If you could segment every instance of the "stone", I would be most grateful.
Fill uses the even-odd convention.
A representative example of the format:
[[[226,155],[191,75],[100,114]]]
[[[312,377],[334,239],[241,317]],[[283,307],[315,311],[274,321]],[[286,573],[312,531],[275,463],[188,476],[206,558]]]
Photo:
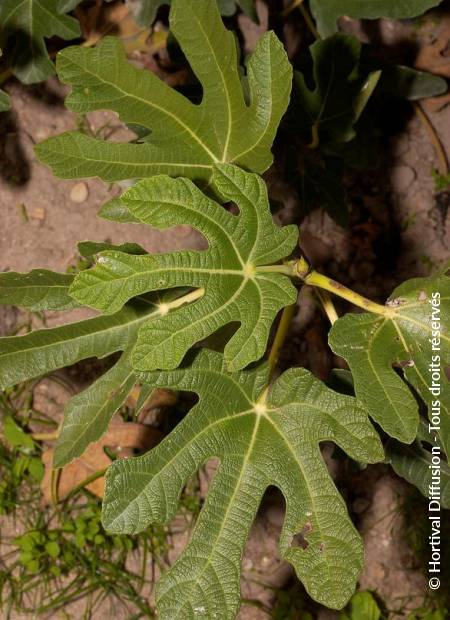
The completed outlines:
[[[81,182],[75,184],[72,188],[70,192],[70,199],[74,202],[80,204],[86,201],[89,192],[86,183]]]

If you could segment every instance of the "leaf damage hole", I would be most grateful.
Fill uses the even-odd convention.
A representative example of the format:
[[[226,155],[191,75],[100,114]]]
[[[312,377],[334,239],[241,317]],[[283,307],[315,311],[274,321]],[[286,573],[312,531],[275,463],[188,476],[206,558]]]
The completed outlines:
[[[415,365],[414,360],[410,359],[409,360],[405,360],[399,361],[399,365],[402,369],[414,367]]]
[[[423,290],[422,289],[419,293],[418,297],[418,301],[423,302],[427,301],[427,295],[425,291]]]
[[[313,531],[312,521],[308,520],[303,527],[301,531],[293,536],[291,543],[291,547],[299,547],[305,550],[309,547],[309,543],[307,539],[306,540],[306,535]]]

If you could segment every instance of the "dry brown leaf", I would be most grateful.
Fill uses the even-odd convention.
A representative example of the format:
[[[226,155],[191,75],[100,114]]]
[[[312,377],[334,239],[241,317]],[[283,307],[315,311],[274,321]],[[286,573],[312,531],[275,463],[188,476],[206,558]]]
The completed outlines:
[[[173,406],[177,403],[178,397],[175,391],[158,388],[154,389],[144,406],[146,410],[174,407]],[[127,400],[127,405],[132,408],[136,407],[140,394],[140,386],[135,386],[131,392]]]
[[[86,39],[85,46],[90,46],[94,45],[105,36],[112,35],[116,36],[122,40],[127,53],[139,51],[147,53],[152,53],[165,46],[167,41],[167,32],[164,37],[158,36],[154,42],[151,38],[152,28],[144,29],[137,25],[130,12],[128,5],[123,4],[103,5],[99,12],[95,6],[85,14],[83,22],[83,29]]]
[[[66,466],[60,471],[58,479],[57,492],[58,499],[64,499],[76,487],[91,476],[107,468],[111,462],[104,450],[105,447],[113,449],[119,458],[125,458],[133,455],[137,452],[144,452],[157,445],[162,438],[162,433],[156,429],[148,426],[136,423],[113,422],[108,431],[101,440],[89,446],[83,455]],[[43,453],[42,458],[45,468],[45,474],[41,484],[43,498],[46,503],[52,503],[52,475],[53,449],[48,449]],[[99,497],[103,497],[104,491],[104,477],[102,476],[87,484],[86,488]]]

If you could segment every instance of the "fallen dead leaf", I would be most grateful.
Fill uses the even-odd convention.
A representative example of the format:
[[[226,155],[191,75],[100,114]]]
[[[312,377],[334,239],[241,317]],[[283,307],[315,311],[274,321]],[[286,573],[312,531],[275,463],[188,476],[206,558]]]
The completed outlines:
[[[161,388],[158,388],[153,390],[153,391],[145,403],[143,408],[148,411],[153,409],[168,408],[174,406],[178,400],[178,395],[174,391]],[[135,409],[139,399],[141,389],[139,386],[135,386],[131,392],[127,400],[127,405]]]
[[[151,427],[141,424],[135,423],[113,422],[107,432],[102,439],[88,447],[83,456],[73,461],[61,470],[58,478],[57,493],[58,499],[65,499],[71,491],[90,477],[108,467],[111,461],[105,452],[104,448],[112,448],[120,459],[132,456],[137,452],[145,452],[159,443],[163,436],[161,432]],[[42,458],[45,468],[45,474],[41,484],[44,503],[52,503],[52,476],[53,448],[43,452]],[[104,477],[102,476],[87,484],[85,488],[99,497],[104,497]]]

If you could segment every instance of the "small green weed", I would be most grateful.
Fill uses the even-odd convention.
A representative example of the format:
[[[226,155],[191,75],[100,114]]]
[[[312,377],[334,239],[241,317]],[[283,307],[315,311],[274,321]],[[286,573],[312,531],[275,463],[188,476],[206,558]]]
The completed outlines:
[[[29,430],[35,423],[55,425],[41,413],[34,410],[32,392],[35,384],[24,384],[1,395],[0,410],[2,417],[2,431],[0,445],[0,514],[3,518],[2,529],[0,571],[0,606],[5,620],[18,613],[39,615],[61,609],[67,618],[91,618],[105,599],[109,598],[124,608],[124,617],[136,620],[140,618],[154,618],[154,612],[148,601],[154,581],[154,567],[165,568],[170,547],[167,528],[154,526],[137,536],[107,535],[101,524],[101,501],[83,489],[56,506],[42,508],[40,486],[44,471],[41,456],[41,444]],[[194,479],[181,498],[181,513],[189,527],[201,507],[198,491],[198,481]],[[69,606],[80,599],[83,611],[80,617],[79,606],[72,612]],[[11,530],[20,531],[20,535],[8,535]],[[151,574],[147,575],[148,566],[152,566]]]

